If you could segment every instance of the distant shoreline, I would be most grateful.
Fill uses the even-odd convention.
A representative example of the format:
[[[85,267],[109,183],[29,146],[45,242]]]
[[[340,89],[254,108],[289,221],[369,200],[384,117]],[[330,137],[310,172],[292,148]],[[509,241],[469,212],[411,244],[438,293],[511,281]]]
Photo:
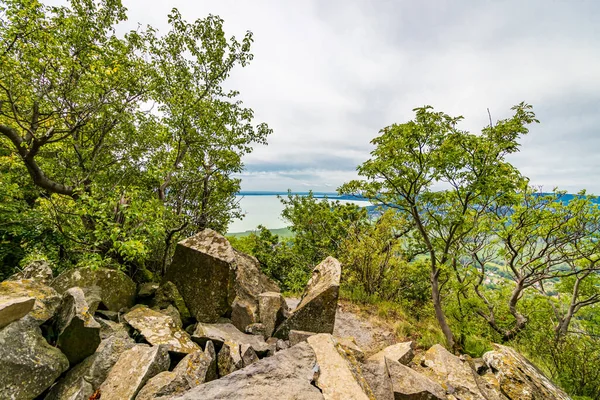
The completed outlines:
[[[365,201],[369,200],[362,196],[356,195],[340,195],[336,192],[311,192],[315,198],[326,198],[336,200],[336,199],[343,200],[361,200]],[[285,191],[241,191],[236,194],[236,196],[287,196],[289,192]],[[292,195],[304,196],[308,196],[310,192],[291,192]]]

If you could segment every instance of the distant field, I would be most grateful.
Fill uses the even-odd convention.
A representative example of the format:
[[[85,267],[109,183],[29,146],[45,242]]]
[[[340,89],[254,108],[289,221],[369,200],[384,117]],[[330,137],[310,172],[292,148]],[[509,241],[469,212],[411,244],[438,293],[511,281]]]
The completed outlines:
[[[270,229],[269,231],[274,234],[278,235],[281,238],[285,238],[292,237],[293,233],[287,228],[281,228],[277,229]],[[242,237],[249,236],[252,232],[256,232],[253,230],[249,230],[244,232],[229,233],[228,232],[226,236],[238,237]]]

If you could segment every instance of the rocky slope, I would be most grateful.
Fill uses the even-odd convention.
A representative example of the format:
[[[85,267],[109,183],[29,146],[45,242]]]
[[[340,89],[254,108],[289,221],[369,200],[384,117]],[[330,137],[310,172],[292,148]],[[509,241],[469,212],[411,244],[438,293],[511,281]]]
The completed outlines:
[[[393,336],[377,331],[376,335],[362,334],[360,320],[337,309],[341,269],[339,261],[329,257],[316,267],[303,295],[290,310],[277,285],[260,272],[256,259],[234,250],[224,237],[208,229],[179,243],[164,282],[135,285],[125,274],[109,269],[74,269],[54,278],[48,266],[41,262],[33,264],[0,285],[0,399],[119,399],[459,399],[513,400],[518,399],[569,399],[566,395],[522,356],[509,347],[497,345],[480,359],[453,355],[438,344],[416,357],[411,342],[392,344],[371,355],[379,340],[393,341]],[[367,356],[357,343],[367,346]]]

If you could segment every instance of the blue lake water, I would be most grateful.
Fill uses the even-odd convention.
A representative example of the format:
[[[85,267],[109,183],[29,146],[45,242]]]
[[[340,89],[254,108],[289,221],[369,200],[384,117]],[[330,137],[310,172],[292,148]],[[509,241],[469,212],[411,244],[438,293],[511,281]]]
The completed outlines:
[[[237,196],[242,211],[246,216],[240,220],[234,220],[230,223],[228,231],[232,233],[244,232],[249,230],[253,230],[259,225],[263,225],[270,229],[274,229],[283,228],[287,226],[286,222],[281,218],[281,213],[284,208],[277,196],[277,194],[272,192],[261,192],[257,193],[243,193]],[[314,193],[315,197],[321,197],[326,195],[333,200],[338,200],[342,203],[354,203],[360,206],[366,206],[370,205],[369,201],[345,198],[346,197],[338,198],[335,193]],[[282,196],[287,196],[287,193],[281,193]],[[303,195],[308,193],[297,193]]]

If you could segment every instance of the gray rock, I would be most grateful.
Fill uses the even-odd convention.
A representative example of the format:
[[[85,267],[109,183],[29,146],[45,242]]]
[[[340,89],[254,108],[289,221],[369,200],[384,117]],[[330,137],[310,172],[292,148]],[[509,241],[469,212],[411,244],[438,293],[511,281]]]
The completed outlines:
[[[265,326],[261,323],[254,323],[247,326],[245,332],[249,334],[256,335],[264,337],[269,337],[265,335],[266,329],[265,331]]]
[[[371,389],[376,400],[394,400],[394,393],[391,379],[385,361],[382,363],[375,361],[366,360],[366,361],[361,367],[362,376],[365,378]],[[403,397],[397,397],[401,399]]]
[[[483,355],[483,359],[493,372],[496,377],[502,392],[510,399],[537,400],[537,399],[554,400],[566,400],[571,398],[555,385],[536,367],[527,359],[510,347],[494,344],[494,351],[487,352]]]
[[[143,306],[140,306],[133,309],[123,316],[123,319],[143,336],[147,342],[153,345],[166,345],[168,350],[175,353],[186,354],[193,353],[199,349],[198,345],[193,342],[187,333],[177,326],[174,322],[171,317]]]
[[[159,373],[168,370],[170,362],[168,352],[166,346],[157,346],[151,347],[139,344],[122,353],[118,360],[110,371],[105,381],[100,387],[101,400],[133,400],[147,381]]]
[[[218,354],[217,359],[218,373],[221,378],[243,367],[243,362],[240,351],[240,346],[238,343],[234,343],[226,341],[223,344]]]
[[[383,363],[386,357],[392,360],[400,363],[406,366],[413,359],[414,355],[414,345],[412,341],[410,342],[405,342],[399,343],[389,346],[385,348],[379,352],[371,356],[368,360],[371,361]]]
[[[277,292],[265,292],[258,295],[260,321],[265,327],[265,337],[270,337],[273,333],[276,327],[280,325],[289,315],[289,310],[286,302],[283,296]]]
[[[20,319],[29,313],[33,309],[35,302],[35,298],[31,297],[0,297],[0,329],[15,321]]]
[[[99,323],[95,321],[89,310],[83,290],[77,287],[67,289],[63,297],[63,300],[56,315],[54,323],[55,328],[58,335],[57,346],[66,356],[72,366],[78,363],[95,352],[101,341],[100,333],[101,327]]]
[[[287,350],[279,352],[272,357],[264,358],[241,370],[232,373],[222,378],[196,387],[184,394],[172,399],[187,400],[205,399],[218,400],[228,399],[261,400],[267,399],[288,400],[323,400],[324,398],[319,389],[311,384],[314,376],[314,368],[316,361],[314,353],[307,343],[302,343]]]
[[[7,279],[10,280],[14,280],[29,279],[37,281],[44,284],[49,284],[53,278],[53,274],[51,266],[49,261],[45,260],[36,260],[31,262],[27,265],[20,271],[14,274]]]
[[[96,310],[95,315],[96,316],[106,320],[117,322],[119,321],[119,312],[112,311],[108,310]]]
[[[252,348],[252,347],[246,344],[242,344],[244,345],[240,345],[240,352],[243,363],[243,367],[249,366],[250,365],[259,360],[259,359],[256,353]]]
[[[316,334],[315,332],[311,332],[295,330],[291,330],[289,333],[289,342],[290,346],[293,346],[301,342],[306,341],[307,338]]]
[[[36,299],[32,310],[28,313],[28,317],[34,320],[40,325],[54,316],[55,313],[61,302],[61,296],[55,290],[41,282],[29,279],[24,279],[13,281],[5,281],[0,283],[0,297],[7,299],[13,298],[32,297]]]
[[[181,321],[187,324],[191,319],[191,314],[183,298],[174,283],[167,281],[157,289],[154,299],[151,304],[155,307],[153,308],[166,309],[170,306],[175,307],[179,313]]]
[[[206,382],[214,380],[218,378],[218,374],[217,355],[214,345],[212,341],[207,341],[204,350],[205,355],[210,359],[210,363],[206,375]]]
[[[183,328],[183,322],[180,315],[179,311],[173,305],[169,304],[166,309],[154,309],[154,310],[159,312],[170,317],[178,328]]]
[[[92,286],[83,288],[85,296],[85,300],[88,305],[88,311],[91,315],[95,314],[102,301],[102,289],[98,286]]]
[[[446,400],[446,392],[442,386],[436,382],[404,365],[394,360],[386,359],[386,363],[389,375],[391,379],[395,399],[412,400]]]
[[[159,289],[159,284],[154,282],[144,282],[146,283],[139,284],[138,287],[137,292],[137,296],[138,300],[144,300],[152,297],[156,294],[158,287]]]
[[[298,307],[292,312],[288,319],[283,322],[276,330],[274,336],[281,338],[287,338],[290,330],[297,330],[321,333],[333,333],[339,290],[341,271],[341,265],[339,261],[332,257],[328,257],[313,270],[313,274],[307,285]]]
[[[56,289],[60,294],[72,287],[88,288],[94,286],[100,287],[102,292],[102,302],[107,309],[113,311],[119,311],[123,308],[128,308],[133,306],[135,297],[136,287],[135,283],[126,275],[120,271],[104,268],[99,268],[93,269],[85,267],[67,270],[57,277],[52,283],[52,287]]]
[[[157,398],[171,396],[182,393],[199,385],[206,381],[208,371],[212,360],[201,350],[197,350],[196,352],[188,354],[177,365],[173,371],[168,371],[162,372],[151,378],[137,395],[136,400],[151,400]]]
[[[52,384],[69,366],[69,361],[61,351],[49,345],[44,338],[39,327],[34,319],[21,319],[10,324],[0,331],[0,399],[30,400],[38,396]]]
[[[108,375],[109,371],[117,361],[121,354],[135,345],[135,343],[125,332],[120,332],[102,341],[94,354],[90,356],[70,370],[57,384],[52,387],[45,399],[46,400],[68,400],[82,399],[87,400],[104,381]]]
[[[286,341],[282,339],[278,339],[276,343],[276,350],[279,351],[284,350],[290,347],[289,341]]]
[[[214,324],[198,323],[192,338],[196,343],[203,345],[209,340],[214,342],[217,347],[226,341],[233,343],[250,345],[256,353],[260,356],[266,355],[266,353],[270,348],[261,336],[246,334],[239,331],[235,326],[230,323],[220,323]]]
[[[124,323],[116,322],[96,317],[94,319],[99,323],[100,327],[100,333],[101,341],[115,334],[120,333],[124,333],[128,335],[130,334],[132,328]]]

